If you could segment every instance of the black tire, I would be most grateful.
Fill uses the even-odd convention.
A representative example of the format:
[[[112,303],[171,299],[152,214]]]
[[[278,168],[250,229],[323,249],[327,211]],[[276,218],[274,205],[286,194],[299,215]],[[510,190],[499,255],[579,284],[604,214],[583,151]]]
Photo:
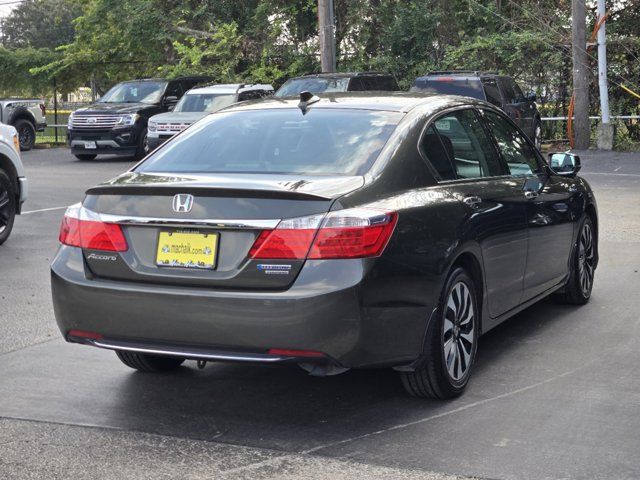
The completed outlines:
[[[36,138],[36,131],[34,125],[29,121],[25,119],[20,119],[15,122],[14,126],[18,133],[20,147],[21,151],[29,151],[34,147]]]
[[[16,213],[17,211],[17,199],[15,189],[15,185],[4,171],[0,170],[0,246],[8,239],[13,227]]]
[[[95,154],[78,154],[74,155],[78,160],[83,161],[89,161],[93,160],[98,156]]]
[[[179,367],[185,360],[184,358],[159,356],[117,350],[116,354],[123,363],[129,367],[144,372],[155,373],[173,370]]]
[[[425,349],[425,356],[421,367],[412,372],[400,372],[402,382],[407,392],[413,396],[440,399],[449,399],[459,396],[464,390],[470,377],[476,354],[479,326],[479,313],[475,285],[472,279],[463,268],[456,268],[449,274],[440,298],[438,309],[428,326]],[[461,375],[455,379],[457,371],[455,360],[451,359],[457,355]],[[453,346],[445,357],[446,345],[450,341]],[[466,292],[457,296],[460,302],[456,304],[455,296],[460,290]],[[450,300],[454,302],[455,310],[447,306]],[[455,374],[449,373],[452,365]],[[467,288],[464,291],[460,284]],[[467,347],[458,347],[463,344]],[[465,301],[460,300],[464,297]]]
[[[141,130],[139,136],[137,149],[135,155],[135,160],[139,160],[145,157],[150,151],[147,136],[147,129],[146,127]]]
[[[552,298],[557,302],[562,304],[581,305],[588,303],[592,291],[598,250],[596,232],[591,218],[585,214],[581,221],[577,240],[573,248],[569,278],[566,284],[562,290],[552,295]],[[588,278],[588,283],[585,289],[585,282]],[[587,279],[583,274],[588,275]],[[591,237],[589,241],[586,237]],[[584,242],[589,243],[586,246]]]

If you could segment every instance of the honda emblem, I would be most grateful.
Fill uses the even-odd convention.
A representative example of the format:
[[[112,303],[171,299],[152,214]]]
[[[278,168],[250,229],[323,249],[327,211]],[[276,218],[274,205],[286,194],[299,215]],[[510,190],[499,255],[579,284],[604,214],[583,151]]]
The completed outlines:
[[[190,212],[193,206],[194,201],[194,197],[190,194],[176,194],[173,198],[172,206],[174,211],[178,213],[186,213]]]

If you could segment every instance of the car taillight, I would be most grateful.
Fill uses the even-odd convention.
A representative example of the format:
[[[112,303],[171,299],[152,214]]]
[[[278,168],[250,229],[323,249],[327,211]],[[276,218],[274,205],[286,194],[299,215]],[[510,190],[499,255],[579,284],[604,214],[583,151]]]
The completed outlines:
[[[42,113],[42,116],[45,117],[46,117],[46,108],[45,104],[41,103],[40,105],[39,103],[39,107]]]
[[[383,253],[397,222],[397,213],[366,208],[357,208],[333,212],[323,215],[284,220],[274,230],[261,232],[250,251],[249,256],[256,259],[338,259],[376,257]]]
[[[78,206],[73,206],[68,209],[63,218],[60,230],[59,241],[63,244],[93,250],[121,252],[128,250],[128,245],[120,225],[108,223],[82,218],[82,208]]]

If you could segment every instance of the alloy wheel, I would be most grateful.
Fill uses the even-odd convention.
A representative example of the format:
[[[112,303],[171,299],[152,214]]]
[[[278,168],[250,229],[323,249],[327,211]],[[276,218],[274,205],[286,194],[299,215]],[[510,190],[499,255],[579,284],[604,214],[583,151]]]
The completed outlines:
[[[594,261],[595,257],[594,252],[594,246],[593,233],[590,223],[585,223],[580,234],[578,256],[579,254],[578,261],[579,279],[582,292],[585,297],[589,296],[591,291],[594,275]]]
[[[8,191],[0,185],[0,234],[2,234],[6,229],[11,219],[11,203]]]
[[[25,125],[18,131],[19,142],[21,149],[26,149],[30,147],[34,139],[33,131],[29,127]]]
[[[447,371],[452,380],[457,382],[464,378],[470,367],[475,338],[475,314],[473,301],[469,287],[463,282],[458,282],[451,289],[447,300],[444,321],[443,336],[442,341],[444,358]]]

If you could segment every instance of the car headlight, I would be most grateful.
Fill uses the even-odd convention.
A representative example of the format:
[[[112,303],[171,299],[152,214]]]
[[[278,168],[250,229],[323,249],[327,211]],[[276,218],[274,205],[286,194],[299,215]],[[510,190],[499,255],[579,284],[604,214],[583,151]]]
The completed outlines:
[[[68,119],[68,123],[67,126],[68,130],[72,130],[73,126],[73,120],[74,114],[73,112],[69,115]]]
[[[117,126],[130,126],[134,125],[137,120],[138,120],[139,116],[138,114],[129,114],[125,115],[120,115],[116,123]]]
[[[151,132],[156,132],[157,128],[157,123],[151,120],[148,123],[148,131]]]

